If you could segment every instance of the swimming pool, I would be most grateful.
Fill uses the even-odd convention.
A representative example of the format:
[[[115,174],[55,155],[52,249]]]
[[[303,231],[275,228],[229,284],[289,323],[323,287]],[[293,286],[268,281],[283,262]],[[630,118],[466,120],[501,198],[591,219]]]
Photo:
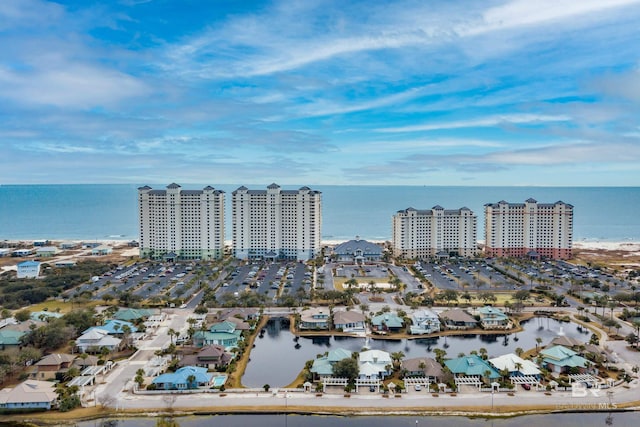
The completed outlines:
[[[213,378],[213,382],[212,383],[213,387],[220,387],[226,383],[227,377],[226,375],[221,375]]]

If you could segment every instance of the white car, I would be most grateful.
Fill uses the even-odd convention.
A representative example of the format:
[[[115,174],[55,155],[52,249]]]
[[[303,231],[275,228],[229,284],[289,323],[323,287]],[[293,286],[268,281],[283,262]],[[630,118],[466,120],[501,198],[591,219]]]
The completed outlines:
[[[414,387],[415,391],[420,391],[422,390],[421,385],[417,384]]]

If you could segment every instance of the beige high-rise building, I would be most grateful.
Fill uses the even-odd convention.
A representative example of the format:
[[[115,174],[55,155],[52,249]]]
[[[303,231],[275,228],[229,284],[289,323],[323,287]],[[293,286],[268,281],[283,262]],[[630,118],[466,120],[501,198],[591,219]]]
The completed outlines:
[[[553,203],[539,203],[531,198],[522,203],[510,203],[503,201],[485,204],[485,252],[487,256],[542,257],[554,259],[567,259],[572,257],[573,219],[573,206],[560,201]]]
[[[469,209],[465,207],[453,210],[448,210],[440,206],[436,206],[431,209],[423,210],[409,208],[397,212],[392,218],[392,244],[394,255],[414,259],[424,259],[437,256],[449,256],[454,255],[466,257],[476,256],[477,250],[477,219],[475,214]]]
[[[308,187],[303,187],[297,190],[283,190],[276,184],[271,184],[264,190],[250,190],[243,186],[232,192],[232,218],[233,252],[238,259],[285,259],[308,260],[313,258],[319,253],[321,246],[321,227],[322,223],[321,202],[321,192],[312,190]]]
[[[168,258],[185,259],[217,259],[223,257],[225,231],[224,224],[225,212],[224,192],[208,186],[201,190],[183,190],[179,185],[172,183],[163,190],[155,190],[148,186],[140,187],[138,193],[140,252],[141,257],[156,259]]]

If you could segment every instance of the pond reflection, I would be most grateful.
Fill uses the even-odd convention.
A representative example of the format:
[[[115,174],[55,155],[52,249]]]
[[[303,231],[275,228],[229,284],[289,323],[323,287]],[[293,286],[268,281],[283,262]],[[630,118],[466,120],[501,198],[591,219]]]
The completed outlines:
[[[344,348],[351,351],[360,351],[365,347],[382,350],[392,353],[402,351],[407,358],[426,356],[435,358],[434,350],[438,348],[446,351],[448,357],[456,357],[461,353],[468,354],[473,350],[486,349],[490,358],[513,352],[518,348],[526,350],[536,347],[536,339],[541,338],[543,346],[548,344],[556,337],[563,335],[583,341],[588,341],[591,333],[574,323],[562,322],[548,318],[534,318],[522,323],[523,331],[514,334],[484,335],[470,334],[442,337],[407,339],[370,339],[340,336],[297,337],[290,332],[288,319],[277,318],[268,320],[264,333],[259,335],[251,352],[251,360],[242,379],[242,383],[248,387],[261,387],[267,383],[272,387],[282,387],[291,383],[302,369],[306,361],[333,348]]]

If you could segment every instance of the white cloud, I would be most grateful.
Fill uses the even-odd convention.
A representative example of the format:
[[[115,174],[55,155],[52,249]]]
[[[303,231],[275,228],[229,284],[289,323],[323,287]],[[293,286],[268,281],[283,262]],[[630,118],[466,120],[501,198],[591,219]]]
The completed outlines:
[[[377,132],[390,133],[412,132],[451,129],[498,126],[504,124],[531,124],[547,122],[561,122],[570,120],[570,117],[562,115],[554,115],[518,114],[512,115],[496,115],[483,118],[455,121],[436,123],[383,128],[376,129]]]

